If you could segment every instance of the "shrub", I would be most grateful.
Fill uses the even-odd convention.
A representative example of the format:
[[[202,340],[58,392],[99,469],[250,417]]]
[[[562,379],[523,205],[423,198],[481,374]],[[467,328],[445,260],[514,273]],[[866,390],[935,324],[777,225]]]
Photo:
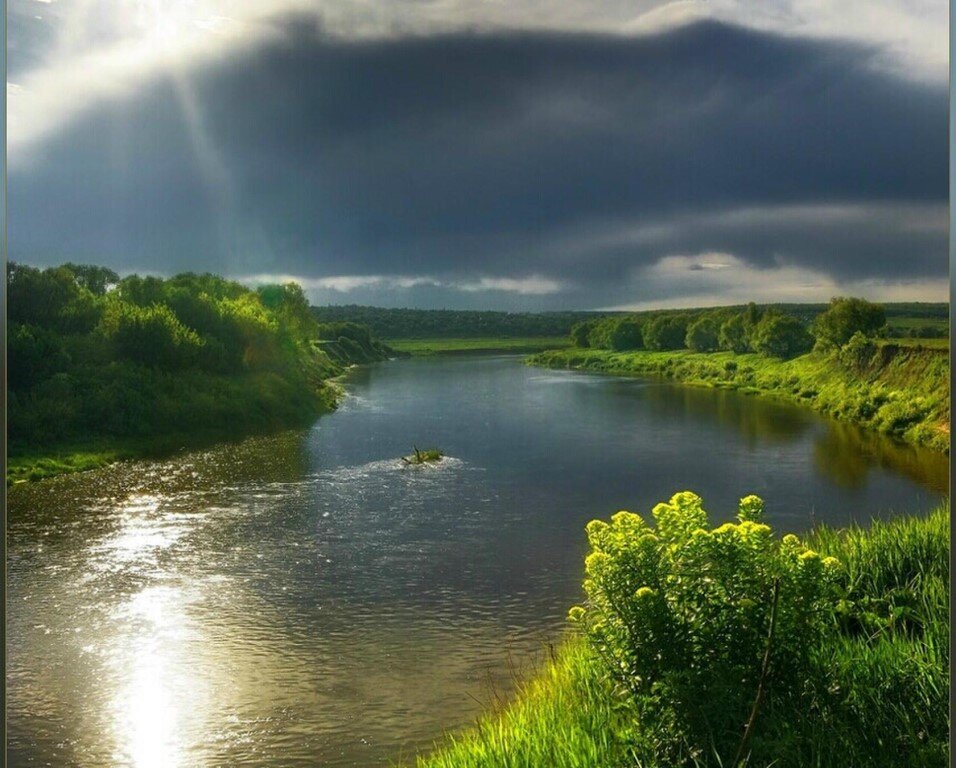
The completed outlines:
[[[875,337],[886,324],[885,311],[881,305],[872,303],[860,298],[835,297],[831,300],[829,308],[817,317],[813,324],[813,333],[819,345],[824,348],[843,347],[857,331],[867,337]]]
[[[661,315],[654,317],[644,328],[644,343],[650,349],[659,351],[680,349],[684,347],[687,330],[687,318],[680,315]]]
[[[639,515],[617,512],[609,523],[594,520],[586,527],[591,550],[586,560],[586,605],[573,608],[568,617],[583,629],[591,645],[605,662],[606,670],[635,705],[641,725],[638,752],[666,764],[681,764],[717,754],[725,765],[741,750],[741,726],[764,697],[767,708],[799,698],[812,671],[812,655],[827,627],[833,626],[837,561],[809,550],[792,534],[777,541],[762,520],[763,502],[753,495],[740,500],[737,522],[710,529],[700,497],[683,491],[653,509],[656,528],[651,529]]]
[[[710,352],[718,350],[718,326],[714,319],[704,315],[688,326],[685,338],[685,344],[690,350],[701,352]]]
[[[589,347],[589,335],[592,323],[585,321],[575,324],[571,329],[570,336],[572,345],[576,347],[583,348]]]
[[[192,330],[183,326],[168,306],[159,304],[145,307],[119,302],[111,302],[103,319],[103,332],[116,346],[117,352],[121,357],[146,365],[170,369],[185,368],[197,361],[203,344],[199,336]]]
[[[623,351],[643,348],[644,344],[643,334],[641,325],[635,318],[623,318],[616,321],[612,330],[609,336],[609,345],[612,350],[617,351]]]
[[[754,350],[768,356],[786,359],[802,354],[810,350],[813,344],[813,338],[803,324],[794,316],[779,314],[767,314],[760,320],[753,334],[752,345]]]
[[[876,351],[876,345],[862,333],[857,331],[839,351],[838,356],[841,363],[854,372],[861,373],[871,361]]]
[[[744,314],[738,314],[728,319],[720,325],[718,332],[718,344],[720,349],[741,353],[749,352],[748,335],[748,331]]]

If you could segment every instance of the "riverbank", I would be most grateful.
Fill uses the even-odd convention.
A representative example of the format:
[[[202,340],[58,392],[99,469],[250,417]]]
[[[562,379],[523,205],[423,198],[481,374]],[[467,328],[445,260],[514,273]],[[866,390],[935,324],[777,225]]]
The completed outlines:
[[[941,768],[948,764],[949,642],[949,506],[947,502],[926,518],[907,517],[873,524],[869,529],[817,529],[805,542],[822,555],[836,557],[842,565],[840,584],[849,618],[828,634],[817,656],[831,682],[811,718],[805,712],[767,711],[758,725],[751,765],[795,765]],[[635,764],[635,746],[643,738],[633,704],[609,683],[600,660],[581,635],[571,635],[539,676],[523,687],[514,702],[481,718],[473,729],[446,739],[433,754],[418,759],[417,768],[490,768],[494,766],[543,766],[575,768]],[[664,763],[650,762],[646,768],[663,768]]]
[[[185,451],[202,449],[219,443],[239,440],[258,434],[270,434],[284,430],[306,427],[318,417],[335,409],[343,391],[338,376],[324,380],[317,387],[307,388],[271,377],[265,382],[258,376],[226,377],[201,391],[191,390],[191,398],[178,388],[155,399],[156,408],[168,405],[182,416],[168,422],[183,425],[171,431],[139,436],[90,435],[87,439],[74,439],[38,445],[9,444],[6,471],[6,485],[46,479],[59,475],[96,469],[119,461],[139,459],[163,459]],[[191,429],[186,428],[193,412],[207,420],[207,424]]]
[[[730,352],[700,353],[688,351],[658,352],[645,351],[619,352],[575,348],[538,353],[529,358],[529,364],[546,367],[589,371],[616,375],[665,377],[688,385],[726,388],[754,394],[769,395],[805,405],[825,414],[943,452],[949,452],[950,409],[949,350],[908,347],[886,344],[860,366],[852,368],[839,361],[835,354],[811,353],[789,360],[781,360],[755,354],[735,354]]]
[[[397,352],[417,357],[445,355],[528,354],[569,347],[568,337],[558,337],[482,338],[456,338],[386,339],[383,343]]]

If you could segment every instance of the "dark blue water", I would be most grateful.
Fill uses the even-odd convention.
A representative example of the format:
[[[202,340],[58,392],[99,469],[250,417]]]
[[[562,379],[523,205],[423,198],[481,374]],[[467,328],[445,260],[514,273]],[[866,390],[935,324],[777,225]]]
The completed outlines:
[[[351,372],[343,406],[309,430],[256,439],[162,462],[135,462],[11,490],[8,527],[8,722],[11,765],[220,766],[382,765],[426,747],[444,731],[469,723],[496,694],[506,693],[560,635],[567,607],[578,599],[586,521],[624,509],[647,513],[654,504],[685,488],[701,493],[714,521],[729,519],[739,497],[754,492],[766,500],[769,521],[780,530],[804,531],[815,521],[837,524],[930,509],[947,489],[947,458],[840,425],[795,407],[733,393],[527,368],[515,357],[395,361]],[[404,468],[398,458],[414,446],[441,448],[449,458],[435,466]]]

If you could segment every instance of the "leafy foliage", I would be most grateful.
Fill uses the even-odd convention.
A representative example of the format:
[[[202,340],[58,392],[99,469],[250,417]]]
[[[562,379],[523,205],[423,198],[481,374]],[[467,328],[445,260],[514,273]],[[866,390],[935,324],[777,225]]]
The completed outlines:
[[[593,312],[545,312],[541,313],[459,310],[396,309],[353,305],[312,307],[313,316],[321,323],[352,322],[368,327],[374,337],[388,339],[490,338],[545,337],[567,336],[575,324],[603,316]]]
[[[610,349],[617,351],[624,351],[644,348],[644,344],[642,324],[633,318],[614,318],[609,338]]]
[[[13,455],[45,446],[86,441],[100,437],[135,438],[208,430],[245,431],[302,423],[330,406],[332,396],[324,381],[351,363],[384,358],[386,351],[362,328],[351,323],[337,329],[337,340],[326,347],[316,343],[323,331],[313,317],[303,291],[295,284],[263,286],[257,291],[211,274],[183,274],[167,279],[132,275],[121,279],[109,268],[71,264],[43,270],[10,262],[7,268],[9,308],[9,440]]]
[[[734,315],[723,322],[720,326],[718,334],[718,344],[720,349],[737,353],[744,353],[749,351],[749,330],[745,321],[745,317],[743,313]]]
[[[572,326],[570,334],[571,342],[575,347],[584,348],[589,347],[589,339],[590,323],[586,322],[578,322]]]
[[[686,316],[680,315],[660,315],[649,321],[644,330],[644,341],[647,348],[654,350],[674,350],[684,348],[686,339],[688,320]]]
[[[573,608],[569,615],[582,628],[610,673],[634,698],[644,730],[640,749],[650,758],[671,761],[674,765],[714,754],[729,762],[741,741],[741,728],[761,687],[771,690],[766,706],[794,705],[811,673],[811,651],[817,647],[836,608],[834,584],[839,565],[835,558],[822,558],[790,534],[780,542],[762,522],[763,502],[753,495],[740,500],[737,522],[710,529],[700,497],[683,491],[652,510],[656,525],[653,529],[638,515],[619,511],[609,522],[593,521],[586,527],[591,550],[586,560],[586,606]],[[762,661],[769,654],[769,668]]]
[[[784,701],[771,695],[759,712],[748,766],[814,766],[818,768],[943,768],[949,764],[949,560],[950,520],[948,502],[927,517],[904,517],[863,528],[814,530],[803,544],[840,562],[831,580],[836,591],[836,621],[826,628],[814,650],[806,684]],[[499,766],[550,766],[554,768],[584,768],[594,766],[641,766],[645,768],[674,768],[676,761],[651,757],[640,711],[655,701],[638,702],[628,686],[622,686],[582,633],[567,639],[543,672],[520,690],[519,698],[505,710],[484,716],[474,729],[448,739],[435,754],[418,761],[425,768],[491,768]],[[697,766],[731,765],[711,753],[694,760]],[[674,743],[686,729],[679,722],[676,730],[657,735],[660,741]],[[722,698],[693,704],[720,709]],[[661,721],[652,717],[651,728]]]
[[[873,337],[879,334],[886,324],[886,314],[883,307],[860,298],[835,297],[831,301],[829,308],[815,319],[813,326],[814,334],[819,344],[824,347],[840,347],[847,343],[854,334],[858,332],[867,337]]]
[[[808,352],[813,345],[813,339],[806,327],[794,316],[772,313],[767,313],[757,324],[752,337],[751,345],[754,351],[773,357],[788,359]]]
[[[718,350],[718,324],[714,317],[705,315],[692,322],[688,327],[685,339],[685,343],[688,349],[699,352],[712,352]]]

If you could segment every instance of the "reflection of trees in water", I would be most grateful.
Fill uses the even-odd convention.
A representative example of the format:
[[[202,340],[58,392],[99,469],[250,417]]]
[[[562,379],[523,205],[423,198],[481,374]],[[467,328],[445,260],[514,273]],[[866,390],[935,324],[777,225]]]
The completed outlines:
[[[901,474],[923,486],[937,492],[948,493],[948,458],[942,454],[895,441],[884,435],[862,429],[854,425],[830,420],[827,429],[816,442],[814,449],[815,466],[819,472],[840,487],[856,489],[864,485],[869,472],[874,466]]]
[[[647,388],[647,398],[657,412],[669,416],[678,415],[690,420],[705,422],[710,421],[738,432],[751,450],[763,443],[785,443],[793,441],[812,428],[817,417],[802,408],[757,397],[752,397],[733,391],[675,386],[662,386]]]
[[[252,437],[236,443],[227,443],[163,460],[126,461],[91,471],[65,475],[37,483],[25,483],[9,489],[8,498],[9,519],[19,531],[45,529],[48,543],[71,535],[68,523],[81,516],[87,528],[98,523],[108,528],[116,523],[111,514],[101,515],[130,497],[147,496],[169,499],[231,485],[263,484],[295,482],[309,472],[310,464],[305,430],[290,430],[271,435]]]

